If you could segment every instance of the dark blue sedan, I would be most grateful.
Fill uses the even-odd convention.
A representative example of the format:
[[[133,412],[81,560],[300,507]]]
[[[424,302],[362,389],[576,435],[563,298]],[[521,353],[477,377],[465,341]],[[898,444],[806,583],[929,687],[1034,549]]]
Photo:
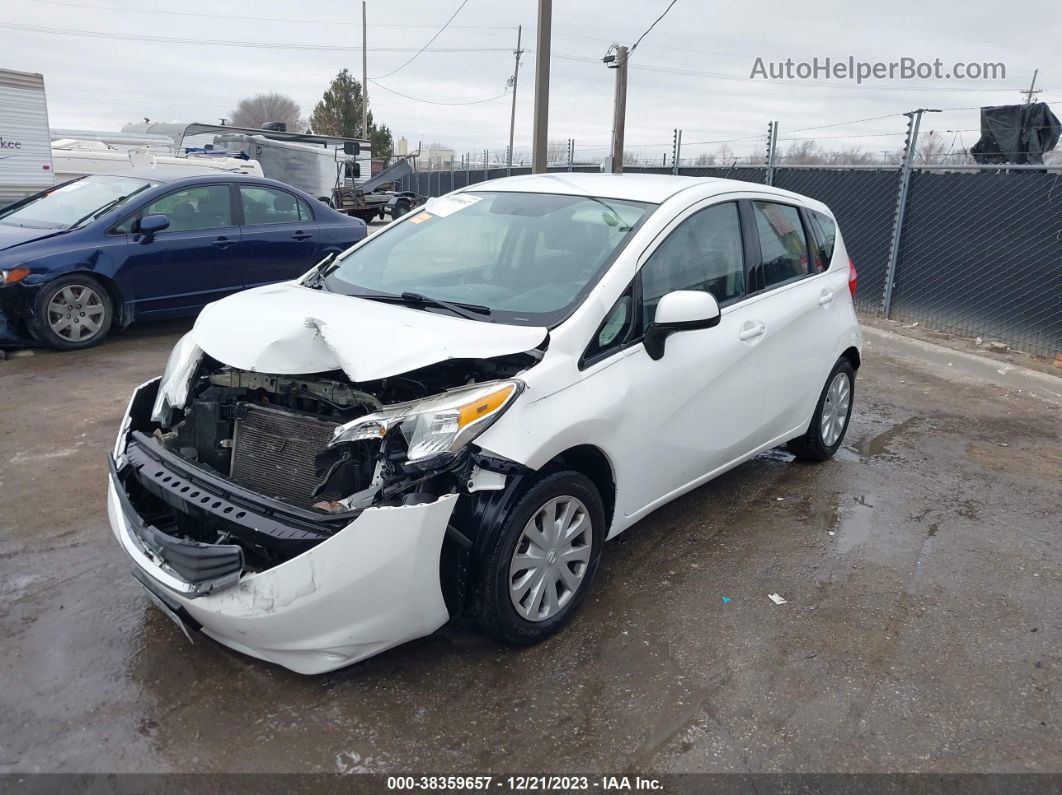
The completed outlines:
[[[35,340],[59,349],[79,349],[99,343],[114,326],[125,327],[134,321],[194,315],[207,303],[246,288],[296,278],[327,255],[342,251],[366,236],[366,223],[339,213],[301,191],[273,180],[230,174],[188,175],[158,169],[149,176],[93,175],[71,181],[0,209],[0,345],[18,345]]]

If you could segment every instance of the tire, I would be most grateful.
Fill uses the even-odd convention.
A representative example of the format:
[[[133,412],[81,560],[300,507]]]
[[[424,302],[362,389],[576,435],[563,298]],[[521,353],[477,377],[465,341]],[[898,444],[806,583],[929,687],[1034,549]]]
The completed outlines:
[[[392,219],[395,220],[401,217],[410,211],[411,207],[410,201],[402,200],[398,200],[392,210],[391,215]]]
[[[601,497],[592,481],[581,473],[566,470],[548,473],[532,485],[507,514],[489,547],[479,571],[475,602],[480,624],[484,630],[502,642],[513,645],[530,645],[546,639],[567,624],[589,591],[600,562],[606,531],[605,511]],[[546,543],[541,547],[532,546],[524,532],[536,533],[528,525],[541,514],[564,515],[565,504],[572,508],[570,527],[579,531],[566,542],[563,538],[564,527],[560,527],[561,539],[538,535]],[[515,557],[519,551],[521,562],[533,559],[553,562],[549,565],[522,570]],[[517,596],[510,596],[514,581],[518,587]],[[584,517],[582,530],[578,530],[580,511]],[[552,532],[560,523],[545,527],[546,533]],[[551,587],[554,598],[549,597]]]
[[[831,458],[840,447],[848,427],[854,402],[855,390],[855,371],[850,361],[842,356],[835,365],[826,381],[815,409],[809,428],[804,435],[788,442],[787,447],[798,460],[819,462]]]
[[[57,350],[75,350],[91,347],[102,341],[110,331],[113,320],[114,306],[108,290],[98,281],[86,275],[75,274],[57,279],[47,284],[40,290],[36,302],[33,329],[34,335],[42,342]]]

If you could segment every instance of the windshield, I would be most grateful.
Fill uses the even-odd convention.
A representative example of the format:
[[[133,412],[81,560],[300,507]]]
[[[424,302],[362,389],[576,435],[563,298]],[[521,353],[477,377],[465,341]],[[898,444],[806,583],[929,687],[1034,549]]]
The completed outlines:
[[[586,295],[654,205],[636,202],[552,194],[495,192],[468,192],[429,201],[422,210],[368,240],[362,246],[336,261],[324,282],[327,289],[349,295],[398,297],[404,293],[483,309],[482,319],[521,325],[555,325],[568,316]],[[426,301],[419,305],[432,309]]]
[[[98,175],[93,175],[57,187],[26,203],[5,212],[0,212],[0,224],[46,229],[51,228],[67,228],[90,220],[96,215],[120,205],[139,192],[155,186],[159,183],[136,178]]]

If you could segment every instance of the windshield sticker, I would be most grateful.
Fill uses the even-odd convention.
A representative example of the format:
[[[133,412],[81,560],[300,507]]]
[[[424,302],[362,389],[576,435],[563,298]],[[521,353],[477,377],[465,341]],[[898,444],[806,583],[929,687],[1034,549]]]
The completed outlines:
[[[425,205],[424,210],[438,217],[446,217],[458,211],[473,205],[480,201],[483,198],[469,194],[459,194],[459,195],[440,198],[430,198]]]
[[[419,224],[431,219],[433,216],[427,212],[422,212],[417,215],[411,218],[409,222],[415,224]]]

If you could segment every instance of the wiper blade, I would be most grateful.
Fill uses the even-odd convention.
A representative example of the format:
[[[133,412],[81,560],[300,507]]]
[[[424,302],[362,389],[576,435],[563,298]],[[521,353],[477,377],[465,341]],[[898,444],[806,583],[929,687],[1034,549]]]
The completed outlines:
[[[455,302],[451,302],[414,292],[403,292],[400,297],[405,301],[412,302],[439,307],[466,318],[480,321],[484,316],[489,318],[493,312],[490,307],[483,305]]]
[[[399,295],[383,293],[350,293],[354,297],[390,303],[395,303],[407,305],[433,306],[444,309],[458,316],[478,321],[489,320],[493,310],[483,305],[451,302],[423,295],[419,293],[406,291]]]
[[[328,255],[319,263],[315,267],[307,277],[303,283],[303,285],[312,289],[322,289],[326,291],[331,291],[326,282],[327,277],[340,266],[336,261],[336,254],[333,252]]]
[[[88,221],[93,220],[105,213],[129,197],[128,195],[117,197],[100,208],[79,219],[72,224],[70,228],[75,228]]]

